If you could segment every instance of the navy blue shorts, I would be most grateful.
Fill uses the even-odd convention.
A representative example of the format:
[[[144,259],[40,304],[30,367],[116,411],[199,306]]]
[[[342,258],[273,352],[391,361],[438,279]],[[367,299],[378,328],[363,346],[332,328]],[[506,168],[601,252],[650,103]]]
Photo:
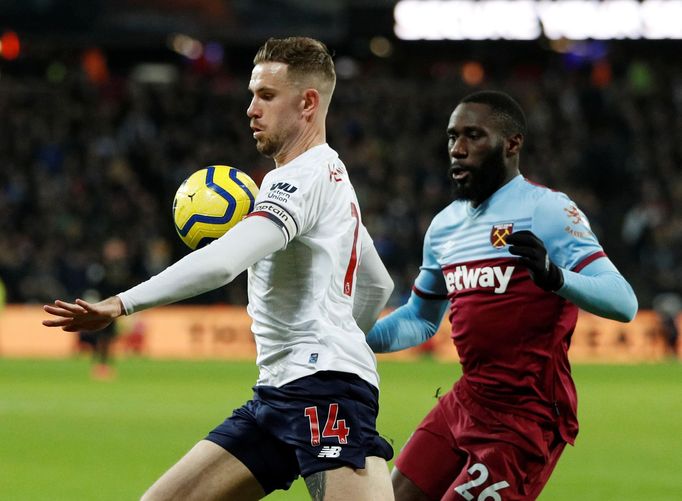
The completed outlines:
[[[314,473],[346,466],[364,469],[366,456],[376,456],[389,460],[393,457],[392,447],[376,432],[376,420],[378,412],[378,390],[354,374],[331,371],[323,371],[293,381],[278,388],[270,386],[254,386],[254,397],[213,430],[206,438],[224,448],[242,462],[252,472],[267,494],[277,489],[287,489],[299,475],[306,477]]]

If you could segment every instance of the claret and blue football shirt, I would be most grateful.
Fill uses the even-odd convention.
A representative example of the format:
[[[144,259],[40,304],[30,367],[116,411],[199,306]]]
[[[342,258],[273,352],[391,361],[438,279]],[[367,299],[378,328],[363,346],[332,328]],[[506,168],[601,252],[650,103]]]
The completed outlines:
[[[519,174],[475,209],[468,201],[454,201],[434,218],[425,237],[422,268],[414,284],[414,292],[421,297],[449,299],[453,341],[459,353],[465,379],[491,406],[545,421],[559,418],[562,435],[571,443],[577,432],[576,393],[571,377],[567,353],[579,308],[558,295],[544,291],[531,280],[528,270],[507,250],[506,237],[515,231],[530,230],[544,242],[551,261],[563,269],[579,271],[593,261],[605,255],[585,216],[566,195],[532,183]]]

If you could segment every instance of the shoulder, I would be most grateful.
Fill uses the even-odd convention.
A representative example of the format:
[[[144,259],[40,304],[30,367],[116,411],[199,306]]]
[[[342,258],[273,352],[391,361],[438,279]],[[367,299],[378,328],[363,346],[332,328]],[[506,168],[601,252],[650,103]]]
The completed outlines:
[[[448,205],[434,216],[430,224],[428,231],[436,231],[443,228],[450,227],[454,224],[456,224],[464,220],[468,217],[467,208],[467,203],[463,201],[455,200]]]
[[[564,193],[541,184],[537,183],[526,178],[523,176],[517,184],[517,193],[528,201],[531,202],[538,206],[543,206],[564,205],[570,201],[569,197]]]
[[[303,166],[300,168],[293,166],[286,166],[269,172],[263,179],[260,191],[263,193],[267,193],[269,198],[276,196],[283,196],[287,198],[300,196],[311,191],[311,190],[318,182],[320,177],[316,170]]]
[[[567,194],[538,185],[535,190],[534,219],[536,223],[542,225],[542,223],[564,228],[566,225],[575,226],[585,226],[584,230],[590,231],[590,226],[587,216],[581,211],[577,205]]]
[[[522,208],[525,213],[535,219],[565,219],[568,215],[579,212],[576,205],[565,193],[537,183],[522,177],[514,184],[514,189],[509,192],[506,198],[506,205],[508,210],[515,212]]]
[[[539,186],[535,188],[536,203],[534,205],[531,230],[544,242],[550,254],[550,258],[562,267],[573,269],[586,257],[592,255],[599,255],[603,250],[596,236],[592,230],[587,216],[580,210],[575,202],[565,193],[544,187]]]
[[[434,216],[427,229],[424,238],[424,247],[430,247],[443,242],[452,241],[454,235],[468,219],[467,206],[466,202],[462,201],[453,201]]]
[[[341,175],[347,177],[345,167],[340,160],[338,154],[326,144],[317,146],[305,152],[287,164],[270,172],[264,179],[271,183],[289,180],[293,182],[297,189],[308,189],[313,186],[329,180],[336,176]],[[269,188],[267,185],[263,188]]]

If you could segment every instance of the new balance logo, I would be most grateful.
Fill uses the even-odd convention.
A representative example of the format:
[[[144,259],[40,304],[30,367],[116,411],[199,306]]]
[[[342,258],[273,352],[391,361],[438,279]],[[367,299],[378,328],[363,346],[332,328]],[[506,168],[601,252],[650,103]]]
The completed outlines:
[[[317,457],[322,458],[335,458],[339,457],[342,449],[340,446],[323,446]]]

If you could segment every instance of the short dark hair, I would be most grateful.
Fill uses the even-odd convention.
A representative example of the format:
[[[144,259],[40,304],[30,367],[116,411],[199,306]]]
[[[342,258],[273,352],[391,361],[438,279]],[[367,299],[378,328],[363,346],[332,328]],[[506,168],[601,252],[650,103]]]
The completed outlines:
[[[489,106],[500,123],[502,132],[506,135],[511,135],[519,133],[525,136],[526,134],[527,124],[525,114],[518,102],[509,95],[501,91],[483,90],[468,95],[461,99],[460,103],[477,103]]]
[[[333,88],[336,80],[336,76],[332,56],[325,44],[318,40],[306,37],[290,37],[281,39],[270,38],[260,47],[253,60],[254,65],[267,62],[277,62],[287,64],[289,73],[295,77],[303,77],[313,75],[319,76]]]

